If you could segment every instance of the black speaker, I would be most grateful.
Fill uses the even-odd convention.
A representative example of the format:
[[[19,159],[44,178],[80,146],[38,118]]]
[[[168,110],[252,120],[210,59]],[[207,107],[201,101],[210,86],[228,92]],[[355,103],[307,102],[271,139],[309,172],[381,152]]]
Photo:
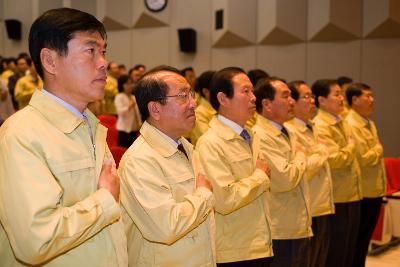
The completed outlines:
[[[183,29],[178,29],[180,51],[188,53],[195,53],[196,51],[196,32],[194,29],[190,28],[185,28]]]
[[[14,40],[21,40],[21,23],[19,20],[11,19],[6,19],[5,22],[8,38]]]
[[[215,14],[216,14],[215,17],[215,30],[218,30],[223,28],[223,10],[221,9],[222,10],[217,10]]]

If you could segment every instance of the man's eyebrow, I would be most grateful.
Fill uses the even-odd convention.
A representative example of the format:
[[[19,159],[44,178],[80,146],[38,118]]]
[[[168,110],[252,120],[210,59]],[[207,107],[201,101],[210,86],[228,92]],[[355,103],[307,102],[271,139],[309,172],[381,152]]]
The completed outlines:
[[[101,46],[98,41],[94,40],[89,40],[85,42],[86,45],[90,45],[94,46],[102,48],[101,47]],[[104,44],[104,50],[107,46],[107,43]]]

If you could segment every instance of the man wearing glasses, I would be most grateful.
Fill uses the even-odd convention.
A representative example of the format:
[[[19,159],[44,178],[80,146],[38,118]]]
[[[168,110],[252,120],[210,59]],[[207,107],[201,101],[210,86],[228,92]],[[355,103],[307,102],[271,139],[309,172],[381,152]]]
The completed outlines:
[[[317,141],[311,120],[315,116],[316,110],[314,97],[309,86],[303,81],[295,81],[288,84],[292,97],[295,101],[293,109],[295,117],[284,125],[295,134],[297,138],[298,144],[302,146],[307,158],[307,167],[305,173],[305,180],[309,185],[313,236],[311,239],[311,248],[310,267],[326,266],[325,265],[329,244],[330,222],[331,215],[334,213],[334,207],[331,176],[329,165],[327,161],[328,155],[326,147]]]
[[[189,131],[195,126],[195,115],[194,110],[196,106],[190,86],[180,72],[172,67],[161,66],[147,72],[138,82],[136,86],[136,98],[142,116],[145,121],[140,130],[141,134],[123,156],[118,171],[121,181],[121,201],[125,211],[124,216],[127,231],[129,262],[131,266],[145,267],[156,266],[215,266],[215,259],[213,247],[213,200],[212,187],[203,174],[195,174],[191,164],[192,158],[192,145],[181,136]]]

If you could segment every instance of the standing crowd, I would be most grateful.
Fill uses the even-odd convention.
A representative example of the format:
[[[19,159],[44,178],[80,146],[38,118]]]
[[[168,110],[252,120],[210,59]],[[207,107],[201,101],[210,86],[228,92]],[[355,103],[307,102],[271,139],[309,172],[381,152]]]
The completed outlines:
[[[0,86],[1,115],[0,146],[0,266],[7,266],[200,266],[264,266],[281,267],[364,266],[369,244],[379,213],[386,185],[382,148],[372,116],[374,98],[370,86],[346,78],[317,80],[310,87],[303,81],[288,82],[258,69],[247,72],[238,67],[229,67],[216,71],[206,71],[197,78],[192,67],[181,71],[169,66],[158,66],[146,72],[144,66],[139,64],[127,72],[123,66],[105,60],[106,32],[102,23],[90,14],[70,8],[48,10],[33,23],[29,36],[29,55],[21,54],[17,60],[4,60]],[[95,116],[103,113],[117,116],[118,144],[128,148],[117,168],[106,142],[107,130]]]

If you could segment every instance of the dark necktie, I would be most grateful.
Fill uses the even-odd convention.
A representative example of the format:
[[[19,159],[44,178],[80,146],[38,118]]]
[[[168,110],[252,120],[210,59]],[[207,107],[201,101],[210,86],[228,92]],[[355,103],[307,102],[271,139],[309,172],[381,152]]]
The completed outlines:
[[[182,143],[180,143],[177,148],[177,149],[183,153],[186,157],[188,160],[188,156],[184,148]]]
[[[286,128],[284,127],[282,127],[281,130],[282,134],[285,135],[288,140],[290,140],[288,132]]]
[[[250,144],[250,136],[246,129],[242,129],[244,130],[240,133],[240,136],[244,139],[247,144]]]
[[[369,119],[368,118],[366,125],[369,130],[372,131],[371,123]]]
[[[346,138],[346,133],[344,129],[343,122],[341,119],[336,125],[337,125],[344,138]]]

